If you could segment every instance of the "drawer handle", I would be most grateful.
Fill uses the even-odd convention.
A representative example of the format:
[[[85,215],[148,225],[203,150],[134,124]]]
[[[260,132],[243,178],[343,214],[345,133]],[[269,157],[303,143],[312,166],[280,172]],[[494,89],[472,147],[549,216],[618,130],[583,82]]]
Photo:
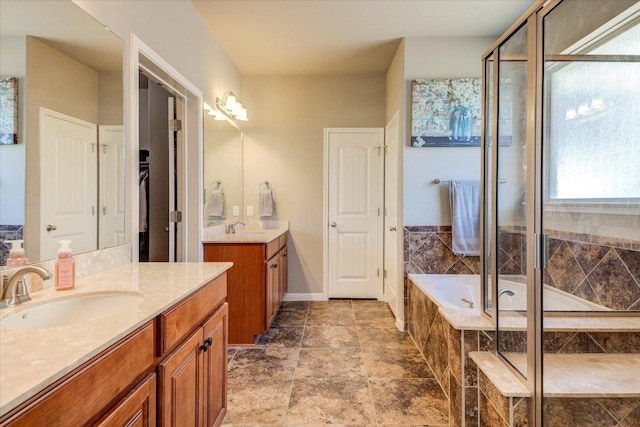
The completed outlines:
[[[211,346],[213,341],[212,338],[207,338],[204,342],[204,344],[203,345],[199,347],[202,351],[206,352],[210,346]]]

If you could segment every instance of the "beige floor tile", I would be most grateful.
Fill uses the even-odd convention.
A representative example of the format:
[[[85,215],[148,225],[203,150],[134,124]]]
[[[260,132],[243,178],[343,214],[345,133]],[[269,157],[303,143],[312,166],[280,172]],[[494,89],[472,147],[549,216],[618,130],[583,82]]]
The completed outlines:
[[[383,347],[400,349],[415,348],[415,344],[408,333],[400,331],[395,328],[390,329],[386,328],[374,328],[358,325],[357,330],[361,347],[366,350],[373,348]]]
[[[330,424],[365,424],[370,425],[375,424],[375,413],[370,391],[366,379],[297,379],[294,383],[288,411],[285,420],[285,425]]]
[[[292,379],[297,365],[299,352],[299,348],[271,347],[266,346],[261,348],[241,349],[238,350],[228,367],[228,374],[229,378],[250,378],[254,379],[265,378],[273,379],[278,378]]]
[[[256,425],[283,424],[289,403],[289,399],[292,387],[292,380],[266,379],[237,379],[229,378],[228,383],[228,411],[224,421],[225,425]]]
[[[271,327],[277,328],[288,327],[303,327],[305,324],[307,315],[307,311],[295,310],[289,311],[279,311],[272,323]]]
[[[326,309],[310,309],[308,315],[306,325],[309,326],[356,326],[356,321],[353,310],[350,308],[339,308],[337,309],[330,308]]]
[[[316,327],[305,327],[302,342],[302,347],[320,347],[349,348],[360,347],[356,328],[352,326],[318,326]]]
[[[370,379],[369,383],[375,406],[377,421],[381,424],[396,424],[405,425],[409,424],[420,425],[448,425],[448,401],[435,379]]]
[[[389,379],[412,378],[434,378],[433,374],[420,352],[415,348],[391,348],[379,347],[374,349],[365,349],[363,352],[363,361],[369,378],[385,378]]]
[[[275,327],[271,327],[265,334],[261,336],[258,342],[258,345],[273,346],[278,346],[294,348],[300,347],[304,327],[283,327],[279,328]]]
[[[330,348],[317,347],[313,348],[301,348],[297,367],[295,373],[296,380],[302,378],[362,378],[366,377],[366,372],[362,359],[362,355],[359,348]]]

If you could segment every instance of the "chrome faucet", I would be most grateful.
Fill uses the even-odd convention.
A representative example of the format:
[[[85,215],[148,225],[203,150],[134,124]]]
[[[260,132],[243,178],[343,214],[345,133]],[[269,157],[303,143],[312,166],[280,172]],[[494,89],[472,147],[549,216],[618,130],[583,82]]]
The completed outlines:
[[[514,296],[515,294],[513,291],[507,288],[503,288],[499,290],[498,294],[498,298],[505,294],[509,296]]]
[[[28,290],[24,278],[25,274],[32,273],[38,274],[42,279],[47,280],[52,277],[51,273],[47,270],[45,268],[33,265],[29,265],[18,268],[11,273],[2,273],[2,288],[0,304],[0,308],[5,308],[17,305],[31,299],[28,293]]]
[[[506,295],[505,294],[511,297],[515,295],[515,294],[511,289],[507,288],[503,288],[499,290],[498,295],[498,300],[502,295]],[[491,309],[492,308],[492,304],[491,301],[488,301],[487,304],[487,309]]]
[[[225,225],[225,233],[228,234],[234,234],[236,233],[235,226],[238,224],[246,225],[246,223],[242,221],[237,221],[230,224]]]

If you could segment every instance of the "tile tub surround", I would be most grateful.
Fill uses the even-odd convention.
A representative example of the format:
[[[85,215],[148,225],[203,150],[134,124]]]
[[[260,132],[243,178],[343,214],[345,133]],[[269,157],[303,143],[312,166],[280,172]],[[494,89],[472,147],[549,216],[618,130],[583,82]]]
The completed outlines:
[[[592,302],[617,310],[640,310],[640,242],[636,240],[566,232],[555,230],[547,230],[550,237],[549,266],[544,283]],[[458,257],[451,251],[451,226],[406,226],[404,230],[404,251],[405,275],[411,273],[440,274],[480,274],[480,257]],[[523,275],[526,267],[526,241],[522,227],[511,227],[501,229],[498,240],[500,255],[498,270],[501,274],[516,275]]]
[[[116,290],[120,291],[142,293],[144,297],[136,311],[63,327],[26,331],[3,329],[0,316],[0,416],[73,370],[163,311],[177,301],[189,295],[231,267],[231,263],[142,263],[124,265],[78,279],[74,290],[57,292],[51,287],[32,294],[33,300],[24,305],[2,311],[1,317],[29,306],[58,298],[65,298],[73,295],[102,293]]]
[[[478,410],[481,396],[478,387],[478,368],[469,357],[471,351],[493,351],[494,326],[489,318],[480,315],[480,310],[443,309],[410,279],[409,308],[407,312],[408,330],[434,373],[444,391],[450,398],[450,408],[452,425],[478,426],[480,421]],[[640,347],[640,319],[610,318],[554,318],[545,318],[545,327],[554,329],[545,333],[545,351],[549,353],[636,353]],[[511,320],[510,330],[503,332],[504,341],[502,349],[511,351],[522,350],[525,340],[525,335],[522,331],[525,319],[515,318]],[[591,329],[587,331],[581,330],[587,320]]]
[[[543,412],[544,424],[550,426],[579,426],[584,427],[619,426],[640,426],[640,380],[637,375],[640,365],[640,358],[632,355],[597,355],[593,354],[565,355],[546,355]],[[479,366],[480,410],[481,417],[480,425],[495,426],[527,426],[529,400],[527,388],[506,366],[494,353],[482,353],[474,352],[470,356]]]
[[[546,284],[584,299],[617,310],[640,310],[640,242],[635,240],[606,237],[553,230],[547,230],[549,237],[549,265],[544,280]],[[524,275],[526,247],[523,231],[516,229],[508,229],[500,232],[499,243],[501,258],[500,273]]]
[[[243,425],[304,426],[331,424],[358,426],[369,425],[427,425],[435,427],[449,426],[448,402],[422,356],[409,336],[397,330],[394,317],[386,303],[375,301],[353,300],[331,300],[320,302],[285,301],[270,330],[261,338],[255,347],[230,348],[228,410],[224,423],[228,425]]]

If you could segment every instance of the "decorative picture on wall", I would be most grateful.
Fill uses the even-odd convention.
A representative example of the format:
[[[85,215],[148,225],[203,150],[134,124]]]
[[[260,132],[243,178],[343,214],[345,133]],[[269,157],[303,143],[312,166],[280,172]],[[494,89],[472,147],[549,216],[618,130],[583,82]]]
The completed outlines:
[[[12,77],[0,77],[0,145],[16,144],[18,140],[18,78]]]
[[[464,78],[462,79],[420,79],[412,81],[412,122],[411,145],[415,147],[463,147],[480,146],[481,106],[481,78]]]

